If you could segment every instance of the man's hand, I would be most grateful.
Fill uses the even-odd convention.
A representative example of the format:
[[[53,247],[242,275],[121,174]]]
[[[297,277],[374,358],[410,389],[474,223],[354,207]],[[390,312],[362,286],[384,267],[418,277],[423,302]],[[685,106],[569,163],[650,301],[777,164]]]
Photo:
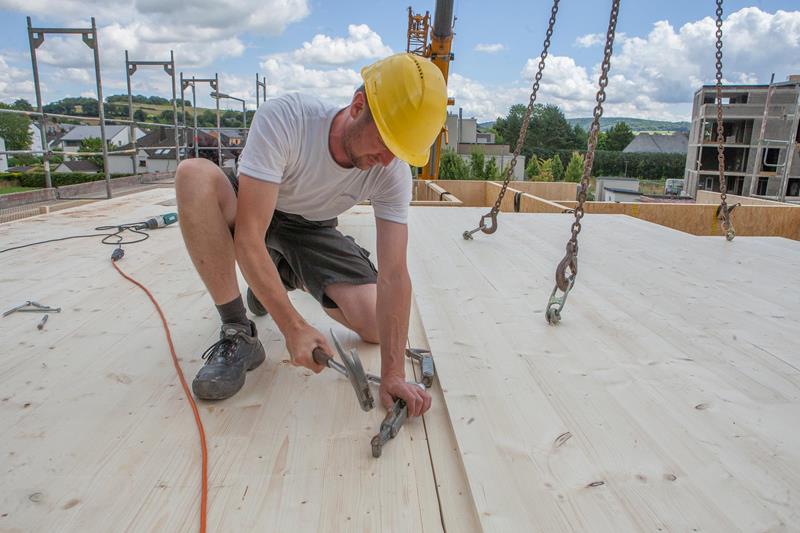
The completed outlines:
[[[297,329],[293,330],[290,334],[285,336],[287,348],[291,358],[292,365],[305,367],[316,373],[321,372],[325,367],[316,363],[312,357],[312,353],[315,348],[321,348],[324,352],[330,356],[333,352],[326,339],[320,332],[311,326],[306,324]]]
[[[419,416],[423,414],[430,408],[432,399],[429,393],[418,386],[411,383],[407,383],[403,378],[391,376],[382,378],[380,389],[380,395],[382,404],[387,410],[391,410],[396,398],[403,399],[408,407],[408,416]]]

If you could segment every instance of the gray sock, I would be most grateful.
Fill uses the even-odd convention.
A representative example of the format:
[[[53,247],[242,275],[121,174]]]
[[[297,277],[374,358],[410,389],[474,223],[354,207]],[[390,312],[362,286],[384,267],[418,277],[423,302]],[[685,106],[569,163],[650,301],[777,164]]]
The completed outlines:
[[[245,307],[241,296],[237,296],[234,300],[224,304],[216,306],[223,324],[235,323],[249,326],[250,322],[246,315]]]

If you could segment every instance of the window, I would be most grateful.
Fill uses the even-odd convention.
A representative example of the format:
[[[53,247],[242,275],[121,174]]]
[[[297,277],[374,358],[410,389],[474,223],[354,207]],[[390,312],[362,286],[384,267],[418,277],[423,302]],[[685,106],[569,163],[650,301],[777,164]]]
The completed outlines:
[[[761,164],[761,170],[768,172],[776,172],[778,165],[780,150],[779,148],[767,148],[764,153]]]
[[[138,166],[141,167],[146,167],[147,165],[147,161],[144,159],[140,160],[139,161]]]
[[[800,179],[796,178],[788,179],[786,196],[800,196]]]
[[[768,177],[759,177],[757,186],[757,190],[756,194],[760,196],[766,196],[769,179]]]
[[[711,191],[713,190],[713,178],[710,177],[706,177],[705,182],[705,189]]]
[[[744,176],[737,176],[731,178],[733,183],[729,190],[736,195],[741,195],[743,191],[744,180]]]

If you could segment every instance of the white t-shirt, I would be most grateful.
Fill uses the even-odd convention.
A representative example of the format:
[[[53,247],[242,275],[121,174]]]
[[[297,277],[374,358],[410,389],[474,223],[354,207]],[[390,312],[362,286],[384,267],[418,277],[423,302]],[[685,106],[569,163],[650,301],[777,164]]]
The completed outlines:
[[[386,167],[377,165],[367,170],[341,167],[333,158],[329,149],[329,133],[332,121],[339,109],[324,104],[316,98],[294,93],[271,100],[260,107],[254,117],[239,163],[239,173],[261,180],[280,184],[276,210],[299,215],[309,220],[319,221],[335,218],[360,201],[371,200],[376,217],[405,225],[412,194],[412,176],[408,164],[396,158]]]

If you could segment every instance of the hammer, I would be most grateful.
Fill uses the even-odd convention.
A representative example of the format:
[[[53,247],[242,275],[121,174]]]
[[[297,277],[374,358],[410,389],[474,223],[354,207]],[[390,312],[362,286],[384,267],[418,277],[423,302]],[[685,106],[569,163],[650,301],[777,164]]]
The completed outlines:
[[[355,350],[351,350],[349,354],[345,353],[338,339],[332,330],[330,332],[336,349],[344,364],[340,364],[327,354],[320,348],[315,348],[312,353],[312,357],[316,363],[332,369],[340,373],[348,378],[356,394],[359,404],[364,411],[369,411],[374,408],[375,402],[369,386],[370,382],[380,384],[380,378],[371,374],[367,374],[364,370],[359,357]]]

